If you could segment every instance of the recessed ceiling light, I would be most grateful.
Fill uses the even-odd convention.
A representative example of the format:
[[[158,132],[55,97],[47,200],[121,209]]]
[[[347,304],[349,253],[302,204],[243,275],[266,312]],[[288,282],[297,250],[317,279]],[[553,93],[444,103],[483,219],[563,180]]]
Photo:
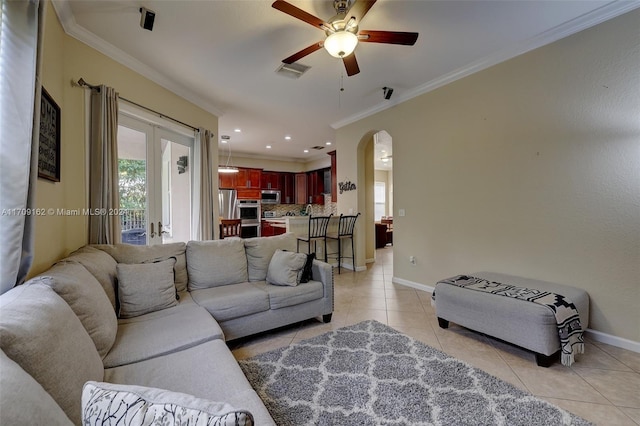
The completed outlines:
[[[386,150],[381,150],[381,153],[386,153]]]
[[[328,142],[327,140],[326,145],[330,145],[333,143],[329,141]]]
[[[223,144],[227,144],[229,142],[226,140],[221,140],[222,145]]]
[[[285,140],[291,140],[291,136],[287,136],[289,135],[285,136]]]
[[[387,158],[382,158],[381,161],[385,163],[389,161],[389,159]]]
[[[268,149],[271,149],[273,147],[270,145],[266,145],[267,150]]]
[[[240,128],[236,128],[235,127],[234,132],[239,133],[241,132],[241,129]]]
[[[306,149],[302,152],[307,153],[310,151],[307,149]]]

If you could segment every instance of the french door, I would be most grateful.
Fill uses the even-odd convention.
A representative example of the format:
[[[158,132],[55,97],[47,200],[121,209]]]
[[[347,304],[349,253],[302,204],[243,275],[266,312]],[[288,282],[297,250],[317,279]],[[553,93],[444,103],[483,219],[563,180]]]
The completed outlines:
[[[185,242],[191,240],[191,190],[192,184],[191,171],[193,138],[178,133],[121,113],[119,117],[118,135],[119,183],[122,237],[122,243],[145,245],[175,242]]]

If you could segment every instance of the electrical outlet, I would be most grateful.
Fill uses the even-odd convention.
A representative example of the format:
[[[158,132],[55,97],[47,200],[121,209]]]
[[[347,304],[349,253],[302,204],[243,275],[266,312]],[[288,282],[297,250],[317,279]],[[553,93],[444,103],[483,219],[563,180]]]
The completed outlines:
[[[409,259],[410,264],[415,265],[416,265],[416,260],[415,256],[410,256]]]

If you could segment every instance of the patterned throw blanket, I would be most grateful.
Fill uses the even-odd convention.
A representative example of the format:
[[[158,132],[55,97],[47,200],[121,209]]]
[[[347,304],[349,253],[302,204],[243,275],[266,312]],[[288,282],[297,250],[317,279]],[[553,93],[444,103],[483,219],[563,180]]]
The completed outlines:
[[[454,285],[472,290],[490,293],[529,301],[543,305],[549,308],[555,315],[561,346],[561,361],[563,365],[570,366],[574,361],[574,353],[584,353],[584,346],[583,333],[578,312],[574,304],[564,296],[544,291],[505,284],[465,275],[459,275],[437,282]],[[435,290],[432,297],[435,301]]]

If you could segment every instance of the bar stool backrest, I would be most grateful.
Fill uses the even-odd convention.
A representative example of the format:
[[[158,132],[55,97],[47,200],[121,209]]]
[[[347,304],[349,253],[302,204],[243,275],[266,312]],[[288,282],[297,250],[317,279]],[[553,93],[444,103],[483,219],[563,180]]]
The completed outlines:
[[[332,215],[331,213],[329,216],[311,216],[309,219],[309,231],[308,235],[309,239],[316,238],[322,238],[326,237],[326,233],[329,222]]]
[[[353,236],[356,221],[360,213],[356,215],[350,215],[346,216],[341,214],[338,226],[338,236]]]

